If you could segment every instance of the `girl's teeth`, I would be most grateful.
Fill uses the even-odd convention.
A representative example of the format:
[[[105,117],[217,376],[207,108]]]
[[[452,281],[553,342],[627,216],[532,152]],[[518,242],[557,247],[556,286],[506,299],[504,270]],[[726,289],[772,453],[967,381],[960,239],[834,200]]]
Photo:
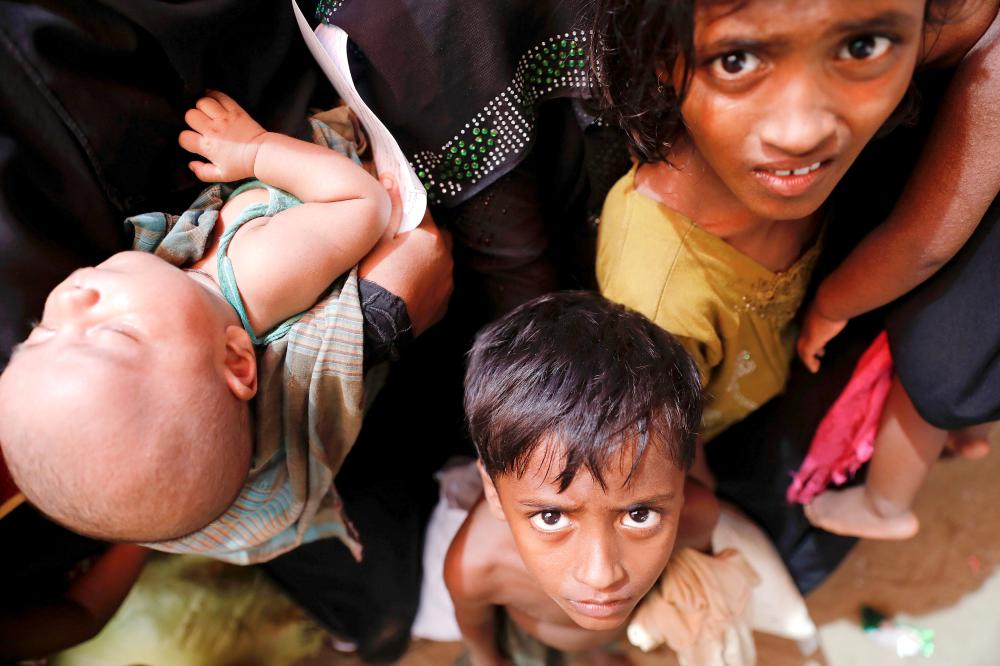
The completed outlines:
[[[776,176],[783,177],[793,175],[793,174],[798,176],[805,175],[816,170],[821,166],[821,162],[817,162],[808,166],[793,170],[782,170],[784,169],[773,170],[773,172]]]

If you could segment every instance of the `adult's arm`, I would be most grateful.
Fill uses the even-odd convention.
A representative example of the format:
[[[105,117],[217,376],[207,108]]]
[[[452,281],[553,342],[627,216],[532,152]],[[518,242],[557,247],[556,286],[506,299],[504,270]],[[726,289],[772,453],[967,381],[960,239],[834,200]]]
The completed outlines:
[[[405,313],[412,326],[412,335],[419,335],[442,318],[446,310],[453,286],[452,277],[451,237],[449,233],[436,225],[428,212],[417,228],[390,238],[383,238],[359,266],[360,277],[379,286],[405,303]],[[405,336],[407,330],[396,322],[394,328]],[[362,306],[366,302],[362,289]],[[366,325],[370,316],[366,313]]]
[[[1000,180],[1000,55],[1000,21],[995,15],[991,25],[962,59],[949,86],[925,148],[903,193],[888,219],[868,235],[839,267],[826,278],[819,289],[814,306],[820,315],[829,320],[846,320],[885,304],[906,293],[939,270],[962,246],[973,232],[997,193]]]

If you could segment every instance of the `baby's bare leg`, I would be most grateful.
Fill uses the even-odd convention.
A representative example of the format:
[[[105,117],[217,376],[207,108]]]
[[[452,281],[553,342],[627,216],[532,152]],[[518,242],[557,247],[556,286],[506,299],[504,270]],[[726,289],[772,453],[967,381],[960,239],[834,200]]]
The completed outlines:
[[[989,454],[991,447],[989,440],[989,435],[992,429],[997,424],[991,423],[977,425],[951,431],[948,436],[947,449],[954,454],[963,458],[974,460],[980,460]]]
[[[894,378],[882,417],[865,486],[839,491],[826,491],[804,509],[811,523],[830,532],[846,535],[880,539],[908,539],[919,531],[919,522],[910,509],[918,491],[923,484],[930,467],[940,454],[946,441],[947,433],[928,424],[917,412],[898,379]]]

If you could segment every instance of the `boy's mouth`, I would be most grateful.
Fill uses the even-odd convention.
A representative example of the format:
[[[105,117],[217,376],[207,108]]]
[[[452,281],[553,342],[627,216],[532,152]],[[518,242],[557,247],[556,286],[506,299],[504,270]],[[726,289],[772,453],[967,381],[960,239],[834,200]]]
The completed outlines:
[[[575,600],[567,600],[570,605],[579,613],[588,617],[599,619],[614,617],[622,614],[631,608],[631,597],[605,600],[592,599],[579,601]]]

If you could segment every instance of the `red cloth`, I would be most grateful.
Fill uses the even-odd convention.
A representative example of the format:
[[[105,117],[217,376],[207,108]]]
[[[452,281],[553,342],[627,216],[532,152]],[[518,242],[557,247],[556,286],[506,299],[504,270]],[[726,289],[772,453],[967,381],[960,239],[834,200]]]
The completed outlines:
[[[787,501],[807,504],[817,495],[823,492],[831,482],[840,485],[849,479],[871,456],[883,409],[892,382],[893,364],[886,334],[884,330],[860,358],[846,387],[822,420],[810,445],[809,451],[799,470],[795,474],[786,495]]]

